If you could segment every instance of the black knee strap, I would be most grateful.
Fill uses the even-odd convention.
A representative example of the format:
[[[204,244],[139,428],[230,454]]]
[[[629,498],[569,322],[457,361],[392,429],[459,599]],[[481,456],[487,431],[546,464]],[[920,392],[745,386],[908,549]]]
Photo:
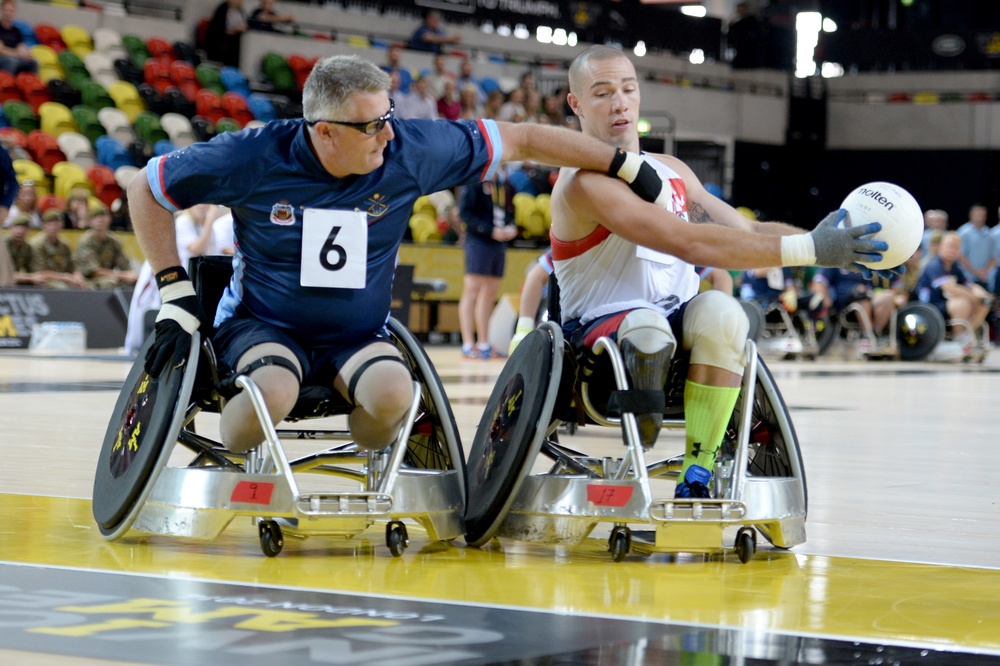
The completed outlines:
[[[608,416],[619,416],[623,413],[643,414],[648,413],[664,413],[666,405],[664,392],[660,390],[648,390],[630,389],[613,391],[610,395],[607,408]]]
[[[302,384],[302,378],[298,369],[294,363],[288,359],[280,356],[264,356],[250,363],[220,382],[219,389],[224,396],[230,397],[236,393],[235,382],[236,378],[242,375],[247,375],[260,368],[270,366],[275,366],[282,367],[290,371],[295,376],[298,383]]]
[[[400,357],[389,355],[381,355],[369,359],[360,365],[353,375],[348,387],[348,399],[351,404],[355,404],[355,392],[356,386],[362,375],[367,368],[375,363],[383,361],[392,361],[400,363],[405,367],[412,378],[412,373],[408,364]]]

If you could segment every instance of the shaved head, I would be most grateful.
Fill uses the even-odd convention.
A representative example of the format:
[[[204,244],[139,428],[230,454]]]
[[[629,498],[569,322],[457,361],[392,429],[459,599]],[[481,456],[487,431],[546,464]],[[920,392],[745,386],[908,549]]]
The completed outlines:
[[[603,45],[594,45],[581,52],[570,64],[568,76],[569,80],[570,92],[578,95],[583,92],[584,80],[589,64],[594,61],[603,61],[627,57],[621,50]]]

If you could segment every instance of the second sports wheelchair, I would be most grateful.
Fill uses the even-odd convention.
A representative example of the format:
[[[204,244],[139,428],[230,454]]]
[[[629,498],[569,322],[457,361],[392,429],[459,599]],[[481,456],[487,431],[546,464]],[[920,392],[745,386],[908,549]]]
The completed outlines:
[[[724,551],[725,529],[736,529],[734,548],[743,563],[755,553],[758,532],[779,548],[788,548],[804,542],[807,501],[806,481],[798,443],[787,409],[769,371],[757,355],[753,341],[747,341],[748,361],[740,393],[714,473],[714,499],[673,499],[673,487],[681,468],[681,458],[653,459],[653,450],[642,450],[635,415],[629,410],[629,379],[617,344],[607,337],[598,340],[596,374],[581,380],[574,355],[557,324],[546,321],[519,344],[501,372],[475,435],[468,470],[469,501],[466,516],[466,542],[477,547],[495,536],[551,544],[579,544],[599,523],[612,524],[608,544],[614,561],[621,561],[630,551],[712,553]],[[620,428],[626,449],[621,457],[594,456],[571,448],[563,434],[586,422]],[[679,353],[672,363],[666,392],[665,429],[683,429],[683,389],[687,360]],[[552,464],[546,473],[531,474],[539,455]],[[634,532],[630,526],[637,524],[652,529]]]
[[[323,535],[353,537],[379,521],[386,521],[386,543],[394,557],[401,554],[409,542],[404,520],[413,520],[425,528],[431,540],[450,540],[464,534],[465,460],[454,417],[439,378],[417,338],[391,317],[387,328],[414,376],[415,397],[408,417],[393,443],[381,451],[359,451],[345,430],[278,430],[271,424],[259,388],[247,375],[232,375],[218,366],[210,341],[195,334],[187,361],[180,367],[165,370],[157,380],[149,377],[142,366],[148,339],[123,386],[105,436],[94,480],[93,513],[103,537],[113,541],[134,532],[206,539],[216,538],[236,516],[250,516],[257,525],[261,549],[268,557],[280,553],[286,536]],[[195,429],[195,417],[202,412],[220,412],[228,395],[241,390],[248,393],[266,436],[263,445],[245,454],[233,454]],[[213,313],[233,271],[229,257],[200,257],[192,260],[191,278],[206,312]],[[352,406],[330,386],[304,386],[288,421],[348,414]],[[290,459],[283,443],[291,440],[306,442],[334,440],[340,443]],[[300,489],[302,473],[321,474],[313,484],[324,489],[307,492]],[[176,463],[185,450],[184,464]]]

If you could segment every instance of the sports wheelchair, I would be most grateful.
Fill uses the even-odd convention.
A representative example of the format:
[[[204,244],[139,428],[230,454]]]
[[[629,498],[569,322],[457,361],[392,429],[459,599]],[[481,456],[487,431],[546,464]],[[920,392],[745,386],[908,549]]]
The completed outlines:
[[[724,530],[737,528],[733,547],[742,563],[750,560],[756,549],[758,532],[777,547],[789,548],[805,541],[807,490],[798,441],[787,410],[768,369],[759,358],[752,340],[747,343],[748,362],[736,408],[730,421],[714,474],[715,499],[673,499],[673,484],[667,484],[669,500],[656,495],[653,481],[678,478],[683,457],[652,460],[653,451],[642,450],[626,369],[616,342],[605,336],[595,346],[597,364],[584,373],[559,326],[549,320],[521,341],[501,372],[474,437],[469,456],[466,543],[480,547],[495,536],[530,542],[571,545],[582,542],[600,522],[613,524],[607,544],[614,561],[621,561],[633,548],[640,552],[711,553],[726,551]],[[570,448],[560,437],[586,423],[620,428],[626,449],[622,458],[596,457]],[[673,360],[665,394],[664,428],[683,430],[683,389],[688,359],[679,351]],[[530,474],[539,454],[552,463],[546,473]],[[653,529],[633,532],[629,525],[637,523]]]
[[[405,520],[418,522],[433,540],[450,540],[464,534],[465,457],[453,414],[439,378],[417,339],[392,317],[387,328],[414,376],[415,396],[407,420],[393,443],[381,451],[361,451],[351,442],[348,430],[276,429],[270,422],[261,392],[249,376],[231,373],[218,365],[210,340],[194,334],[186,363],[164,371],[157,380],[147,376],[142,363],[153,336],[147,339],[121,390],[103,442],[94,481],[93,515],[104,538],[114,541],[134,532],[214,540],[236,516],[250,516],[257,525],[262,552],[272,558],[282,550],[285,535],[304,537],[314,535],[353,537],[380,520],[386,522],[386,543],[393,556],[400,556],[409,543]],[[227,398],[239,391],[247,391],[266,436],[263,445],[244,454],[233,454],[195,429],[195,417],[200,413],[221,412]],[[213,314],[233,271],[229,257],[196,257],[191,264],[192,283],[206,312]],[[340,394],[328,386],[302,386],[298,401],[286,422],[348,414],[352,408]],[[289,460],[283,442],[290,441],[337,440],[333,446]],[[300,473],[324,474],[324,484],[334,476],[340,485],[324,492],[301,492]],[[176,467],[176,455],[187,463]]]
[[[755,341],[761,354],[781,358],[803,358],[811,360],[828,353],[839,333],[838,323],[827,315],[815,318],[800,309],[790,313],[780,301],[772,301],[765,306],[755,300],[740,300],[741,304],[751,323],[751,331],[750,338]]]

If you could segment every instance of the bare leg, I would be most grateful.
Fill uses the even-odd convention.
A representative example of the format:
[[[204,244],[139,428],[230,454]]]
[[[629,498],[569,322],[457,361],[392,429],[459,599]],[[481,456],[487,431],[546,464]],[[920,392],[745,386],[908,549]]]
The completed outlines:
[[[500,278],[489,276],[480,276],[482,283],[475,304],[475,323],[477,343],[484,347],[488,342],[488,334],[489,320],[495,306],[501,282]]]
[[[483,276],[472,274],[465,274],[463,281],[463,289],[458,305],[462,342],[464,347],[471,347],[476,342],[475,335],[475,328],[476,324],[475,313],[476,305],[482,285]]]

